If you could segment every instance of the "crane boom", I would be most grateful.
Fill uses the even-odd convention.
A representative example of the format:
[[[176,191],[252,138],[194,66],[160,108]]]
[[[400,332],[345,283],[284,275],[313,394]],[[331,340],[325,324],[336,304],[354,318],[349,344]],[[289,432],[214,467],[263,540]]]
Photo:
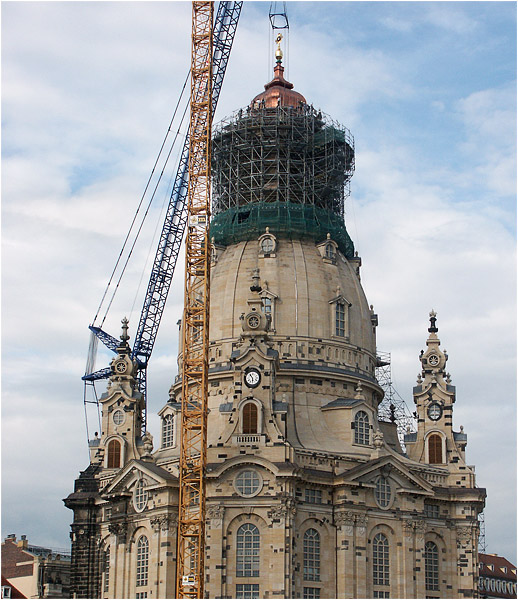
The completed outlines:
[[[213,1],[194,0],[192,4],[191,85],[189,139],[188,220],[186,236],[185,300],[183,321],[182,390],[181,433],[179,471],[179,511],[177,545],[177,571],[176,598],[204,598],[205,478],[207,434],[207,412],[209,321],[210,244],[209,237],[212,99]]]
[[[137,359],[140,368],[137,374],[137,385],[145,400],[147,396],[147,367],[156,338],[175,269],[187,220],[186,206],[189,147],[190,142],[188,134],[185,139],[155,257],[133,346],[132,357]],[[211,116],[214,116],[231,50],[243,2],[237,1],[219,3],[214,26],[213,45]],[[105,332],[99,327],[90,326],[90,330],[111,350],[115,352],[120,342]],[[93,381],[109,377],[111,369],[105,368],[93,373],[85,374],[82,380]],[[147,428],[145,409],[142,418],[143,429]]]

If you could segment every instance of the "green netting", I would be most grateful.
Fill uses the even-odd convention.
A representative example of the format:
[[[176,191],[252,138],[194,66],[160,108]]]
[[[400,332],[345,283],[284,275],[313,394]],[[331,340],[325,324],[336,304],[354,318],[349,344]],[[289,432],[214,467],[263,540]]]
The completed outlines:
[[[282,202],[268,203],[260,202],[238,207],[231,208],[215,216],[211,223],[210,234],[216,244],[226,246],[240,241],[256,239],[265,232],[266,226],[275,235],[281,238],[294,239],[311,239],[317,243],[324,241],[329,233],[345,257],[354,258],[354,245],[348,234],[344,223],[339,216],[327,210],[311,205],[305,205]]]

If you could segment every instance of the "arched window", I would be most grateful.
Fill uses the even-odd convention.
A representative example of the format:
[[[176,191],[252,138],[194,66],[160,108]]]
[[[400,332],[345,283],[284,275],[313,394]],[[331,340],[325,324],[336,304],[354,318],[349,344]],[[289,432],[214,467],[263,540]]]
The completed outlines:
[[[431,434],[428,439],[429,463],[432,464],[439,464],[443,462],[442,453],[442,437],[438,434]]]
[[[389,544],[386,536],[379,532],[374,538],[373,543],[373,585],[388,586],[389,584]]]
[[[138,540],[137,545],[136,582],[136,586],[146,586],[148,583],[148,572],[149,550],[149,544],[148,540],[146,536],[141,536]]]
[[[329,259],[334,259],[335,257],[335,249],[333,245],[334,244],[328,243],[325,248],[325,257]]]
[[[106,594],[109,590],[109,586],[110,552],[110,546],[107,546],[104,552],[104,564],[103,566],[104,578],[103,590]]]
[[[253,402],[249,402],[244,405],[242,412],[242,434],[254,434],[258,433],[258,409],[257,405]]]
[[[345,305],[341,302],[337,302],[335,310],[335,336],[345,337]]]
[[[355,416],[355,428],[354,441],[356,444],[369,445],[370,441],[369,428],[369,418],[366,412],[362,411],[358,411]]]
[[[439,590],[439,554],[437,545],[431,541],[425,543],[425,582],[426,590]]]
[[[109,442],[107,452],[108,456],[107,461],[107,468],[120,468],[121,454],[121,445],[119,441],[114,439]]]
[[[259,577],[260,545],[260,534],[258,528],[254,525],[250,523],[246,523],[240,527],[237,532],[236,565],[236,577]]]
[[[174,443],[174,417],[172,414],[168,414],[163,418],[162,423],[162,448],[172,447]]]
[[[304,567],[303,572],[305,581],[320,581],[320,535],[317,530],[311,528],[305,532],[303,540],[303,561]]]

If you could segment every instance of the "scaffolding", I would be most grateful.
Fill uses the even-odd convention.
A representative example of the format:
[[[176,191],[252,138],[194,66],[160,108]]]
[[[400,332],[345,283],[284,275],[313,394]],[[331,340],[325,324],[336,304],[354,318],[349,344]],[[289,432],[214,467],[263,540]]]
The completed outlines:
[[[377,358],[376,377],[378,382],[384,393],[384,397],[378,408],[378,420],[385,422],[397,423],[397,427],[398,437],[402,448],[405,452],[404,438],[405,434],[416,431],[416,418],[411,413],[406,403],[393,386],[391,372],[391,354],[387,353],[377,352]]]
[[[213,213],[215,217],[210,234],[220,243],[232,243],[237,239],[223,239],[230,233],[242,239],[251,228],[264,233],[262,214],[269,206],[274,211],[268,218],[278,216],[287,232],[293,224],[309,222],[299,234],[308,234],[325,239],[327,232],[341,237],[348,253],[352,252],[353,246],[345,231],[344,218],[344,202],[349,193],[349,183],[354,171],[354,139],[348,130],[311,106],[301,102],[297,107],[280,105],[274,108],[267,108],[258,101],[254,106],[240,110],[214,127],[213,148]],[[272,222],[265,224],[274,229]]]

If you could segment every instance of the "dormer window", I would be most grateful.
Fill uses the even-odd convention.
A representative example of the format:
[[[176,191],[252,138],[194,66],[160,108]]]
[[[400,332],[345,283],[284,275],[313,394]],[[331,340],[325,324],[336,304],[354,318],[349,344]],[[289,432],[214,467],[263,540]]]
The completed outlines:
[[[362,445],[369,445],[370,441],[369,430],[369,417],[365,411],[358,411],[355,416],[354,425],[354,443]]]
[[[335,310],[335,335],[341,337],[345,337],[345,305],[341,302],[337,302]]]
[[[329,301],[331,313],[331,333],[333,337],[342,338],[349,338],[349,309],[351,305],[339,292],[339,288],[337,288],[338,294],[334,299]]]
[[[261,249],[264,254],[269,254],[273,251],[275,246],[274,243],[273,239],[270,237],[265,237],[261,242]]]
[[[335,249],[333,245],[334,244],[328,243],[325,248],[325,257],[333,261],[336,257]]]
[[[167,414],[162,421],[162,448],[168,448],[174,446],[174,416],[171,414]]]
[[[277,241],[274,235],[269,232],[268,226],[265,233],[260,236],[258,240],[259,246],[259,256],[265,258],[274,257],[277,247]]]

